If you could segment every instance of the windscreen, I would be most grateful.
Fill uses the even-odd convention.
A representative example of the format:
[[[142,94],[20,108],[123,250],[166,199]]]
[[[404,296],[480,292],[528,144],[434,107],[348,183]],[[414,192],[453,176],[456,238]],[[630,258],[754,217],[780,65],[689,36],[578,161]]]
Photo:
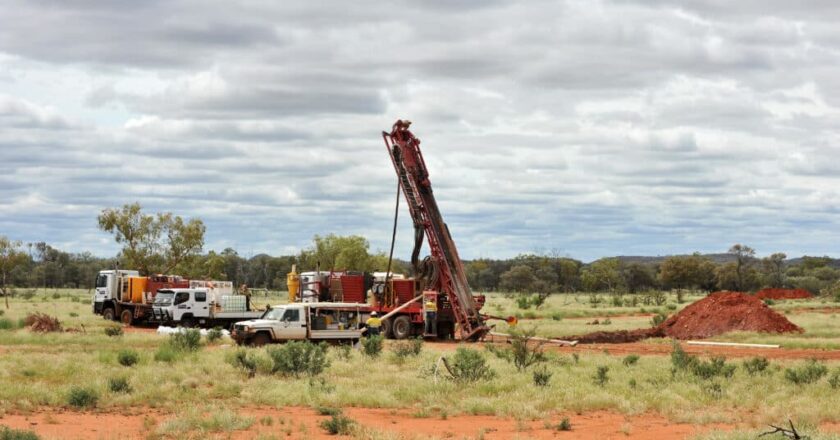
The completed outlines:
[[[172,304],[175,294],[170,291],[165,291],[159,290],[154,300],[154,306],[168,306]]]

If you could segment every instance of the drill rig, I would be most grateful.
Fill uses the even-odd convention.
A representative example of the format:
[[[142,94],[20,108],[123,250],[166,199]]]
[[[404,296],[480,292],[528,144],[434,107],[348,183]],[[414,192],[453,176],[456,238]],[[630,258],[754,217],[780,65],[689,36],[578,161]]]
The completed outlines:
[[[456,322],[460,328],[460,336],[462,340],[474,341],[482,338],[490,329],[485,323],[486,317],[479,313],[480,307],[469,286],[464,268],[448,228],[442,217],[432,190],[428,171],[420,149],[420,141],[409,129],[410,121],[398,120],[393,126],[391,132],[381,132],[398,177],[401,189],[409,208],[415,231],[415,243],[411,258],[413,268],[424,298],[435,298],[450,308]],[[427,239],[431,255],[420,261],[419,256],[424,237]]]

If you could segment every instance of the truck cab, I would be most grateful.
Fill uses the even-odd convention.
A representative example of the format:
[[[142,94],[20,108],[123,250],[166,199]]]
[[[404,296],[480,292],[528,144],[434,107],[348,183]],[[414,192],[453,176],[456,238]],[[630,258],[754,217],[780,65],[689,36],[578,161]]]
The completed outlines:
[[[153,304],[153,320],[167,323],[180,323],[186,327],[193,327],[200,319],[207,319],[211,317],[211,309],[215,304],[208,294],[208,289],[204,288],[197,288],[195,289],[167,289],[158,291]]]
[[[103,315],[104,318],[112,320],[116,318],[116,311],[115,302],[119,300],[121,286],[126,284],[122,281],[129,277],[139,277],[139,272],[135,270],[102,270],[98,274],[96,279],[93,300],[93,313]]]
[[[273,342],[283,342],[293,340],[306,340],[356,343],[361,337],[363,318],[366,318],[370,310],[368,304],[320,302],[322,303],[292,303],[273,307],[268,310],[258,319],[234,323],[232,338],[240,345],[262,345]]]

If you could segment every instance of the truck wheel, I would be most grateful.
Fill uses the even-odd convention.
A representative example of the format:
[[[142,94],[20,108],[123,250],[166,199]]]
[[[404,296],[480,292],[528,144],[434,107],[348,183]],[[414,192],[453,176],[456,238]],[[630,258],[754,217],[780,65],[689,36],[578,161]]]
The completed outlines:
[[[264,346],[270,342],[270,338],[268,334],[263,332],[259,332],[250,340],[250,345],[258,347]]]
[[[104,309],[102,315],[105,320],[114,320],[114,318],[115,314],[114,309],[109,307],[109,308]]]
[[[120,320],[124,325],[129,326],[132,324],[133,320],[133,314],[131,310],[126,309],[122,311],[120,316]]]
[[[182,319],[182,326],[185,328],[193,328],[197,325],[194,319],[190,317],[188,317]]]
[[[383,337],[388,338],[393,338],[392,331],[392,319],[382,320],[381,323],[380,333]]]
[[[392,327],[392,333],[394,338],[399,340],[404,339],[410,336],[411,330],[411,324],[408,317],[404,315],[395,318]]]

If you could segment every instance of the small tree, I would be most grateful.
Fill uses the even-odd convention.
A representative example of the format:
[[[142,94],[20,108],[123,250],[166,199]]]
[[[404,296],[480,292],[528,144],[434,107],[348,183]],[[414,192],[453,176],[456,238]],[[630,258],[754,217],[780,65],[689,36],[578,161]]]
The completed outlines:
[[[727,251],[734,256],[736,265],[735,267],[737,280],[737,290],[744,291],[746,286],[745,277],[747,269],[751,268],[753,261],[754,263],[755,250],[748,246],[740,244],[735,244]]]
[[[9,309],[9,300],[10,292],[7,283],[13,270],[26,263],[28,256],[23,252],[19,250],[21,243],[18,241],[12,241],[4,236],[0,236],[0,293],[4,295],[6,309]]]
[[[536,330],[533,328],[524,330],[510,329],[510,347],[501,349],[488,345],[488,351],[492,352],[498,357],[506,360],[514,364],[518,371],[522,371],[527,369],[531,366],[545,361],[546,359],[543,349],[544,342],[533,342]]]

